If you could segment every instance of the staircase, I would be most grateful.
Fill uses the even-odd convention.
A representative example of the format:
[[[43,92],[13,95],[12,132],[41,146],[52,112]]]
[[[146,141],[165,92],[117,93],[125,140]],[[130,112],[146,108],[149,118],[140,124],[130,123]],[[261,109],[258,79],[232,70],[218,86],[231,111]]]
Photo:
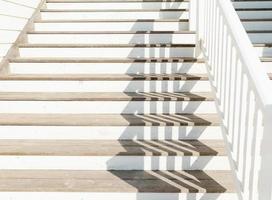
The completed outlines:
[[[263,65],[269,76],[271,80],[272,78],[272,21],[272,1],[267,0],[265,1],[256,1],[250,0],[252,1],[246,0],[248,1],[234,1],[234,5],[249,36],[263,64]]]
[[[203,58],[195,57],[195,32],[189,31],[189,1],[183,1],[105,0],[101,1],[89,0],[47,0],[33,24],[19,44],[8,64],[2,72],[0,78],[0,192],[0,199],[23,200],[27,199],[82,200],[121,200],[179,200],[183,199],[196,200],[236,200],[236,192],[220,127],[221,120],[218,116]]]

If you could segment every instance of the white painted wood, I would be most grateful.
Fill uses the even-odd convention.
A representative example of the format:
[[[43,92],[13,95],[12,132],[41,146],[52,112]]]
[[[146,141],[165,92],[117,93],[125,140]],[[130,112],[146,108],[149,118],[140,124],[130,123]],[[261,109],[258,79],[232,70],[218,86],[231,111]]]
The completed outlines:
[[[227,156],[67,156],[0,156],[0,169],[42,169],[85,170],[230,170],[229,162]]]
[[[271,73],[272,73],[272,62],[262,62],[262,66],[265,70],[266,72]]]
[[[144,9],[188,9],[189,7],[189,2],[97,2],[93,3],[47,3],[46,6],[47,9],[60,9],[64,10],[83,9],[92,9],[96,10],[115,9]]]
[[[22,57],[44,57],[49,58],[47,57],[55,58],[53,57],[65,58],[69,58],[73,57],[80,58],[102,58],[100,59],[107,58],[143,58],[154,57],[158,58],[163,57],[194,57],[194,48],[190,47],[149,47],[108,47],[110,48],[105,47],[77,48],[37,48],[33,47],[29,48],[20,47],[19,50],[19,55]]]
[[[210,91],[210,85],[208,81],[0,81],[0,91],[12,92],[16,91],[29,92],[41,91],[54,92],[133,92],[137,91],[142,92],[179,92],[177,91],[184,92],[188,91],[195,92],[205,92]]]
[[[26,197],[29,200],[34,200],[38,199],[42,200],[46,200],[50,199],[55,200],[79,200],[77,199],[84,200],[109,200],[107,199],[116,200],[124,199],[129,200],[174,200],[172,199],[179,200],[224,200],[229,199],[234,200],[238,200],[236,193],[178,193],[87,193],[81,192],[79,193],[75,192],[71,193],[57,192],[59,193],[53,192],[0,192],[0,198],[4,199],[21,200],[25,200]]]
[[[185,34],[165,33],[157,34],[139,34],[134,33],[130,34],[105,34],[99,33],[101,34],[28,34],[27,38],[29,44],[33,44],[37,43],[42,44],[152,44],[156,43],[189,44],[195,44],[195,34],[191,33]]]
[[[198,17],[201,38],[198,38],[207,60],[207,68],[210,79],[213,86],[212,88],[216,95],[217,110],[221,113],[223,126],[223,134],[231,160],[231,168],[236,178],[237,192],[241,199],[269,199],[271,196],[271,190],[267,188],[263,189],[267,184],[271,186],[271,179],[267,175],[271,165],[271,137],[272,97],[271,93],[272,89],[272,85],[260,61],[259,57],[240,21],[239,16],[243,19],[248,18],[271,18],[271,11],[264,11],[260,12],[252,11],[238,11],[239,17],[233,6],[231,1],[221,0],[204,0],[202,8],[203,14]],[[263,40],[263,34],[256,36],[255,40]],[[203,0],[198,0],[200,4]],[[252,39],[251,33],[250,38]]]
[[[176,18],[184,19],[188,19],[188,12],[186,11],[152,11],[154,12],[148,11],[140,12],[132,11],[128,11],[126,12],[41,12],[41,19],[44,20],[72,20],[70,19],[77,20],[98,19],[178,19]]]
[[[67,22],[63,23],[59,22],[55,23],[51,22],[43,23],[35,23],[34,26],[34,30],[37,31],[183,31],[188,30],[189,24],[188,26],[188,22],[170,22],[172,21],[164,22],[157,22],[159,21],[151,22],[142,22],[135,20],[137,21],[127,22]]]
[[[21,74],[131,74],[144,73],[142,74],[155,73],[160,74],[165,73],[169,74],[176,73],[196,73],[205,74],[207,73],[206,68],[204,63],[173,63],[169,62],[167,63],[10,63],[8,69],[10,73]]]
[[[186,139],[190,140],[195,139],[208,139],[206,140],[212,139],[216,140],[222,138],[221,126],[166,126],[168,127],[160,126],[158,127],[146,126],[89,126],[91,127],[85,126],[0,126],[0,139],[41,139],[64,140],[126,140],[137,139],[139,140],[144,139],[148,140],[155,139],[161,140],[170,139],[177,140],[182,139]]]
[[[270,47],[255,47],[255,49],[258,55],[261,57],[263,56],[266,57],[272,56],[272,48]]]
[[[82,101],[20,101],[0,101],[0,113],[48,113],[46,114],[55,113],[66,113],[81,114],[85,113],[108,114],[128,114],[169,113],[216,113],[215,106],[214,102],[196,102],[198,101],[190,102],[186,102],[178,101],[180,102],[170,101],[152,101],[154,102],[146,101]]]

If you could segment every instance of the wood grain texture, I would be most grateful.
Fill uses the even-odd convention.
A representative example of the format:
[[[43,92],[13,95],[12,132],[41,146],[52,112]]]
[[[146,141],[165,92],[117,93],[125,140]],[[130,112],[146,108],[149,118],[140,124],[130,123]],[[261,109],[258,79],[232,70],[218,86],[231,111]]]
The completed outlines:
[[[174,92],[176,93],[165,92],[161,93],[157,92],[124,92],[126,93],[118,92],[89,92],[91,93],[85,92],[0,92],[0,101],[9,101],[7,100],[14,101],[213,101],[214,99],[213,95],[208,92],[197,92],[193,93],[185,92]]]
[[[236,192],[230,171],[92,171],[42,170],[0,170],[0,191],[8,191],[55,192],[136,192],[147,193],[145,192],[164,193],[207,193],[223,193]]]
[[[198,115],[190,114],[163,114],[137,115],[125,114],[121,115],[111,114],[0,114],[0,125],[26,125],[30,126],[34,125],[49,126],[110,126],[213,126],[220,125],[220,121],[217,114],[196,114]]]
[[[97,141],[91,140],[0,140],[0,155],[37,156],[226,156],[226,153],[223,141],[219,140],[121,140],[117,141],[113,140],[101,140]]]
[[[185,74],[179,73],[181,74],[18,74],[0,75],[0,80],[65,80],[94,81],[127,81],[138,80],[143,81],[141,80],[150,81],[165,81],[184,80],[182,81],[191,80],[208,80],[208,78],[206,74]]]

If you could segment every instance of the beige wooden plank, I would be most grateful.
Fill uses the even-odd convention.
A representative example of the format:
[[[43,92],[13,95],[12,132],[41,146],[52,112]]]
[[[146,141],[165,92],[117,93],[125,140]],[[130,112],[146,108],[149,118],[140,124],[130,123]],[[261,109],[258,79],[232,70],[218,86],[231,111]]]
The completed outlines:
[[[192,192],[196,193],[201,192],[218,193],[235,192],[234,185],[230,171],[67,171],[63,170],[59,171],[37,170],[0,170],[0,191],[25,191],[64,192],[152,192],[169,193]]]
[[[223,141],[219,140],[205,140],[201,141],[197,140],[159,140],[161,141],[153,140],[124,140],[116,141],[108,140],[104,141],[82,140],[10,140],[0,140],[0,155],[15,155],[22,156],[20,155],[50,156],[225,156],[226,154]]]
[[[165,81],[172,80],[170,81],[179,80],[208,80],[208,79],[207,75],[203,74],[184,74],[180,73],[182,74],[18,74],[0,75],[0,80],[66,80],[95,81],[99,81],[103,80],[110,81],[129,81],[133,80],[160,81]]]
[[[177,92],[173,93],[167,92],[160,93],[156,92],[139,92],[135,93],[131,92],[122,93],[114,92],[89,92],[91,93],[85,92],[0,92],[0,100],[5,101],[9,100],[14,101],[18,100],[19,101],[24,101],[32,100],[39,101],[37,100],[46,101],[210,101],[214,100],[213,95],[207,92],[197,92],[193,93],[185,92]]]
[[[161,114],[139,115],[135,115],[125,114],[121,115],[107,114],[0,114],[0,125],[30,125],[59,126],[64,126],[68,125],[73,126],[212,126],[219,125],[220,121],[217,114],[196,114],[198,115],[190,114]]]

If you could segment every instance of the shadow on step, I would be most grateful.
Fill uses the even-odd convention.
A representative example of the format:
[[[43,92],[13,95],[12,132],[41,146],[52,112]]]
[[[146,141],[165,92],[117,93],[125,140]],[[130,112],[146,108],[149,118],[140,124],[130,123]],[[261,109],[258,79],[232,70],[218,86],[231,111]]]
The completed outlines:
[[[162,171],[154,170],[152,171],[111,171],[111,173],[118,177],[127,183],[135,188],[137,192],[144,193],[222,193],[228,190],[222,186],[216,181],[207,173],[203,171]],[[221,175],[216,173],[212,175]]]

